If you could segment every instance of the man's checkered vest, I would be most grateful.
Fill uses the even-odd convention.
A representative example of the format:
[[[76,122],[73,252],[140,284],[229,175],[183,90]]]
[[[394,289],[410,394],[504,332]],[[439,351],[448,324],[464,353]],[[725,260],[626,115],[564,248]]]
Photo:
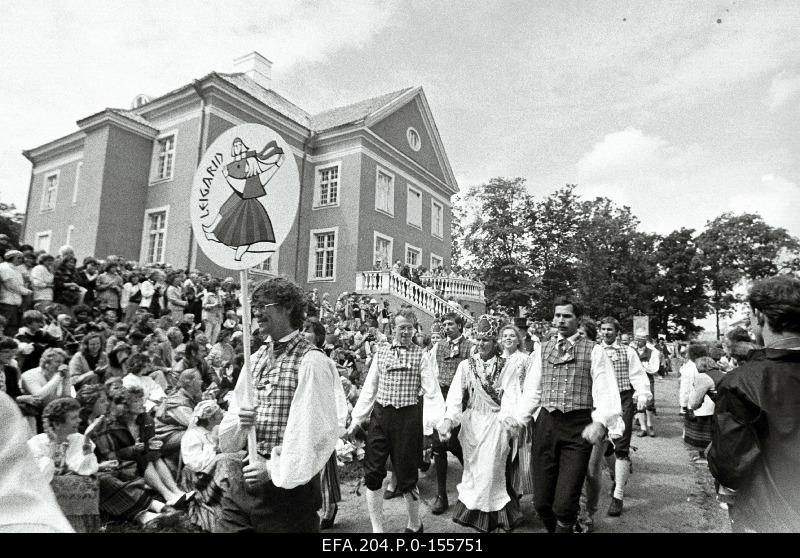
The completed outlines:
[[[606,352],[614,367],[615,374],[619,391],[621,392],[632,389],[629,373],[629,364],[627,354],[627,347],[621,346],[607,345],[603,343],[601,345]]]
[[[591,365],[591,354],[595,343],[580,336],[573,346],[569,348],[569,342],[565,341],[567,348],[567,355],[560,361],[556,337],[550,340],[543,347],[542,377],[541,386],[542,392],[541,405],[551,411],[557,409],[565,413],[576,410],[593,409]]]
[[[377,396],[376,401],[383,406],[392,406],[399,408],[417,404],[421,386],[421,361],[424,354],[422,348],[412,343],[406,348],[393,348],[388,342],[379,346],[376,353],[379,377]]]
[[[449,387],[460,363],[468,358],[470,354],[470,343],[462,336],[458,345],[458,350],[451,358],[451,347],[449,338],[443,339],[437,343],[436,357],[438,370],[438,381],[441,387]]]
[[[282,444],[284,433],[288,422],[290,407],[297,387],[300,362],[307,353],[318,349],[306,340],[301,333],[288,342],[285,352],[274,361],[270,363],[271,344],[262,345],[254,355],[251,376],[255,388],[256,404],[256,433],[258,453],[268,459],[271,455],[272,448]]]

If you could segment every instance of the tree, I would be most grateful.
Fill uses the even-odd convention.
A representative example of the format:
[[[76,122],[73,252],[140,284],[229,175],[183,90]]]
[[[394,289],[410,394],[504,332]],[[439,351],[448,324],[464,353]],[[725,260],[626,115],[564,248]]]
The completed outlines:
[[[24,218],[24,214],[18,211],[14,204],[7,204],[0,201],[0,234],[5,234],[9,237],[9,241],[11,245],[15,246],[19,245],[22,223]]]
[[[772,227],[764,222],[760,215],[746,213],[738,215],[728,212],[707,223],[704,231],[698,236],[697,241],[709,308],[715,314],[717,339],[721,334],[719,325],[720,317],[730,313],[734,303],[738,300],[733,292],[735,285],[743,279],[755,280],[776,274],[781,270],[778,263],[779,257],[785,251],[796,252],[800,247],[800,241],[789,235],[785,229]],[[789,259],[788,268],[786,264],[782,264],[785,271],[794,271],[798,269],[794,266],[797,261]]]
[[[460,236],[459,242],[463,248],[462,261],[469,260],[469,266],[476,270],[484,284],[487,305],[506,310],[511,315],[516,315],[519,306],[527,306],[534,292],[528,259],[529,235],[525,227],[525,213],[531,210],[531,199],[525,188],[525,179],[493,178],[486,184],[470,188],[462,201],[462,207],[455,211],[464,216],[463,205],[470,206],[472,220],[468,222],[461,221],[462,232],[454,228],[454,238]]]
[[[659,240],[652,258],[656,271],[653,279],[653,301],[651,320],[651,330],[684,339],[698,332],[702,329],[694,324],[694,320],[705,316],[707,312],[707,303],[705,295],[703,276],[697,246],[694,240],[695,230],[682,228],[665,236]]]

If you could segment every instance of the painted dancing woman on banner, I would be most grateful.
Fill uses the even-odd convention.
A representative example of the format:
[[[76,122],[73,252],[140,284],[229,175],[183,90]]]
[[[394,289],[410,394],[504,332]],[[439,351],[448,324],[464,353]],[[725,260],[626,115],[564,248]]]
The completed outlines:
[[[235,261],[240,261],[246,252],[266,252],[274,250],[275,236],[270,218],[260,199],[266,196],[265,186],[274,176],[285,158],[284,152],[275,140],[271,141],[259,152],[249,149],[239,137],[233,140],[231,155],[234,160],[222,168],[222,172],[233,192],[225,203],[220,207],[218,215],[210,225],[202,225],[206,238],[236,249]]]

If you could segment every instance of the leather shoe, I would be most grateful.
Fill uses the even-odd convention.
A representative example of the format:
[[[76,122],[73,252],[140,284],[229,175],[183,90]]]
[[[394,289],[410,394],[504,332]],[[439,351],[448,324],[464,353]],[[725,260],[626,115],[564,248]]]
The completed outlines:
[[[612,499],[611,503],[608,509],[607,515],[613,517],[617,517],[621,515],[623,508],[623,502],[621,499],[613,498]]]
[[[646,437],[648,434],[646,430],[640,430],[637,434],[638,437]]]
[[[418,530],[414,530],[410,528],[406,527],[404,531],[404,533],[409,533],[416,534],[423,533],[423,525],[421,522]]]
[[[439,515],[443,513],[448,509],[449,505],[448,501],[446,496],[442,497],[443,496],[437,496],[431,509],[431,513],[435,515]]]
[[[648,430],[648,434],[650,437],[654,437],[656,436],[654,431],[654,427],[649,427]]]
[[[388,500],[402,496],[402,493],[397,492],[397,491],[386,489],[384,492],[383,498],[384,500]]]

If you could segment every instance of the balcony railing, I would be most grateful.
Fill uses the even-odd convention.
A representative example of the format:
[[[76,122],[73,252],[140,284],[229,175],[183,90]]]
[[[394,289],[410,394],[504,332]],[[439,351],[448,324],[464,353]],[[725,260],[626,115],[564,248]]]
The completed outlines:
[[[452,296],[458,300],[463,300],[481,303],[485,302],[484,291],[484,287],[482,283],[469,279],[428,275],[424,275],[420,277],[423,287],[432,286],[435,292],[440,293],[443,298],[447,299]]]
[[[448,301],[431,290],[415,283],[390,270],[364,271],[357,274],[356,283],[356,292],[375,295],[390,294],[402,299],[432,315],[441,314],[453,311],[459,314],[467,321],[472,321],[472,316],[461,308],[452,306]],[[466,285],[459,284],[457,289],[453,284],[450,288],[453,297],[462,300],[473,300],[477,302],[483,302],[483,298],[478,298],[478,291],[482,295],[482,285],[480,291],[474,290],[469,292],[468,296],[461,296],[457,293],[467,293]],[[475,283],[473,281],[448,279],[452,281]],[[430,282],[430,286],[435,289],[436,283]],[[435,279],[446,279],[444,278],[430,278]],[[443,287],[443,283],[438,284]]]

